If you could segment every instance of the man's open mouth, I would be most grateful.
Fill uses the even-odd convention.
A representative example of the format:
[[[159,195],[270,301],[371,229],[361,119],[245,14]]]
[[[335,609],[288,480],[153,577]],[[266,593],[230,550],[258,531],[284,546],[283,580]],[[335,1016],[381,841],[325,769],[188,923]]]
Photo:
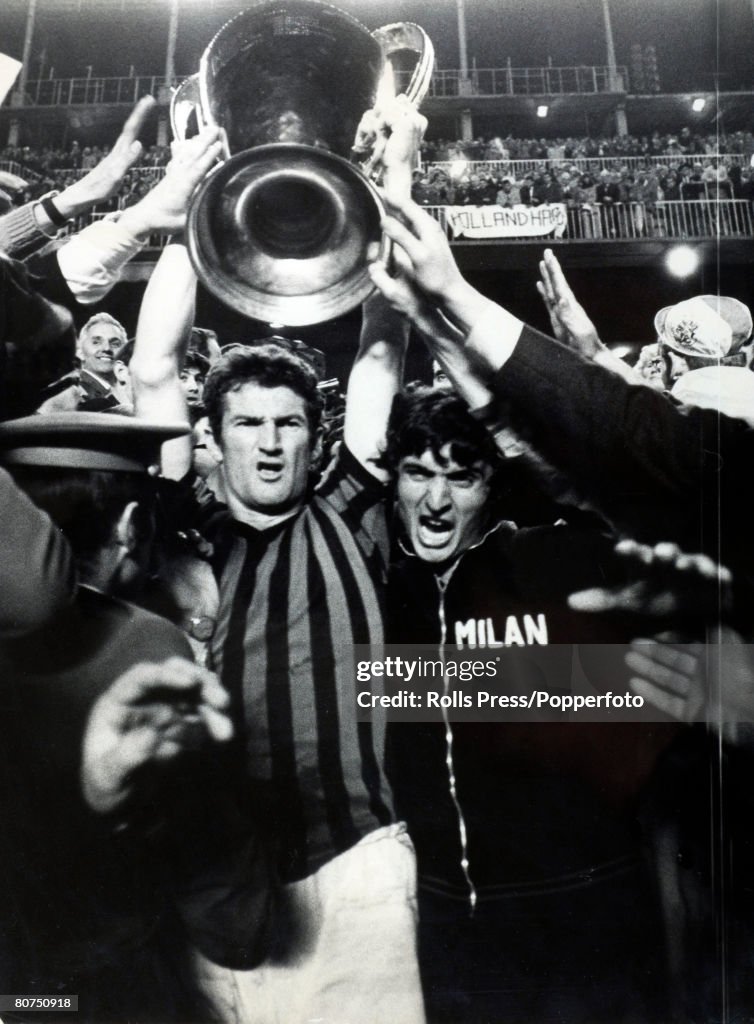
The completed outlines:
[[[453,523],[443,518],[439,518],[423,515],[419,517],[419,537],[422,543],[428,546],[441,546],[449,540],[453,532]]]
[[[258,461],[257,466],[258,475],[265,481],[274,481],[280,478],[283,472],[283,463],[274,461]]]

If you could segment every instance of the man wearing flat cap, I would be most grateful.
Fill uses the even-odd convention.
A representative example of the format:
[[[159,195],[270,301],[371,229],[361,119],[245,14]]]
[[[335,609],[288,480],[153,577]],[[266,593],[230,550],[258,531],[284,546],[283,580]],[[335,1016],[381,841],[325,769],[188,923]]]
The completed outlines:
[[[660,350],[664,357],[669,387],[688,371],[708,366],[723,366],[746,367],[750,361],[751,351],[747,347],[752,335],[752,318],[748,306],[729,296],[700,295],[660,309],[654,319]]]
[[[86,1020],[201,1020],[207,1009],[190,980],[192,949],[229,966],[251,966],[265,954],[271,926],[272,891],[262,846],[233,801],[232,745],[226,695],[213,675],[191,663],[188,642],[172,624],[112,595],[135,591],[147,567],[151,542],[155,479],[148,471],[164,441],[187,433],[188,425],[160,426],[108,414],[72,413],[0,423],[0,462],[63,532],[72,550],[82,584],[73,603],[37,632],[0,641],[0,696],[6,728],[0,758],[0,988],[9,992],[78,994]]]

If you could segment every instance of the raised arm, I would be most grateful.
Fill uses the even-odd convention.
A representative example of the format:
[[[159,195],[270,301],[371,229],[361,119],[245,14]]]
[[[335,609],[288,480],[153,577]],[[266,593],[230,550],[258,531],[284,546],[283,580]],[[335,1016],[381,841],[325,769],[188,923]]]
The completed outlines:
[[[183,422],[189,419],[186,397],[180,383],[180,374],[194,319],[196,278],[184,245],[172,244],[165,247],[153,271],[144,293],[138,322],[133,356],[129,366],[133,389],[136,415],[154,422]],[[181,479],[191,466],[191,437],[187,435],[162,445],[162,474],[171,479]]]
[[[344,428],[344,441],[351,452],[373,476],[383,479],[388,478],[378,464],[384,441],[392,401],[400,387],[409,328],[408,321],[400,314],[394,311],[379,294],[369,298],[363,305],[363,317],[359,348],[348,382]]]
[[[138,203],[119,214],[96,221],[77,234],[57,252],[57,260],[61,273],[78,303],[89,304],[101,301],[119,278],[123,268],[147,243],[152,234],[168,234],[181,232],[185,220],[186,195],[181,198],[182,187],[179,179],[186,171],[174,158],[164,176]],[[212,152],[210,167],[221,150],[216,129],[206,129],[194,143]],[[192,190],[197,181],[187,177],[186,187]],[[181,150],[176,148],[176,153],[179,158]]]
[[[383,220],[383,231],[396,245],[396,272],[393,276],[407,287],[416,291],[432,306],[440,310],[465,339],[473,326],[493,320],[498,344],[510,352],[514,348],[524,326],[522,322],[485,297],[464,279],[455,261],[443,229],[430,215],[410,199],[391,202],[391,214]],[[370,271],[375,285],[384,292],[386,279],[379,264],[372,264]],[[486,373],[490,369],[483,366]]]
[[[69,186],[52,199],[52,206],[46,209],[37,199],[0,217],[0,249],[16,259],[29,256],[57,235],[60,225],[57,221],[70,221],[88,212],[96,205],[107,200],[116,194],[125,176],[141,155],[142,145],[137,138],[156,103],[152,96],[146,96],[137,103],[110,152],[88,173]],[[48,210],[56,217],[51,219]]]
[[[150,278],[142,301],[130,369],[137,415],[158,422],[172,422],[189,419],[183,390],[180,384],[180,373],[194,320],[196,278],[185,247],[181,243],[166,246]],[[162,182],[132,210],[131,221],[134,230],[148,230],[146,226],[160,218],[172,231],[183,231],[187,205],[194,188],[216,160],[220,150],[216,132],[208,131],[174,147],[174,157]],[[191,443],[188,435],[163,446],[163,474],[178,480],[188,471],[191,463]]]
[[[649,388],[632,386],[623,378],[527,326],[462,279],[444,235],[432,218],[413,203],[403,203],[397,211],[403,219],[387,218],[384,229],[405,253],[405,266],[398,275],[453,322],[463,337],[464,350],[498,398],[508,403],[527,428],[527,436],[546,459],[563,472],[612,521],[648,543],[671,538],[687,550],[701,551],[732,568],[741,566],[754,577],[754,557],[740,540],[751,530],[738,491],[754,457],[754,430],[743,422],[703,409],[677,409],[662,395]],[[373,280],[380,287],[381,270],[372,270]]]
[[[595,326],[573,292],[553,251],[547,248],[539,265],[540,279],[537,283],[537,289],[547,309],[554,337],[575,351],[623,377],[628,383],[647,384],[646,380],[614,353],[601,341]]]
[[[344,440],[350,451],[374,475],[383,480],[387,476],[378,464],[393,399],[400,387],[409,329],[408,321],[377,292],[364,303],[359,349],[349,378],[344,429]],[[382,112],[374,112],[374,124],[384,143],[381,160],[384,172],[382,189],[386,197],[395,202],[410,196],[412,168],[427,122],[403,95]]]

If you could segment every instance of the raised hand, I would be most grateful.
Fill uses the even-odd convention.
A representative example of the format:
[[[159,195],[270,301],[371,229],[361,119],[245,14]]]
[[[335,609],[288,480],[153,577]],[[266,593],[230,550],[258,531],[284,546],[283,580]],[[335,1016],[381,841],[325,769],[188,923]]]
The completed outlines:
[[[157,104],[153,97],[147,96],[139,100],[124,126],[111,151],[86,175],[64,190],[55,200],[55,205],[63,216],[71,218],[88,211],[91,207],[112,197],[119,189],[125,176],[142,154],[142,145],[138,137],[147,119]]]
[[[454,290],[465,285],[442,228],[430,215],[410,199],[403,198],[390,205],[391,214],[383,219],[383,231],[395,244],[396,275],[405,279],[429,300],[441,305]],[[374,284],[383,291],[386,283],[379,264],[371,264],[370,271]]]
[[[407,96],[403,94],[388,100],[365,113],[358,127],[353,149],[354,155],[362,157],[362,168],[367,175],[372,175],[379,180],[388,202],[398,202],[410,198],[412,174],[427,122]]]
[[[702,554],[685,554],[675,543],[663,542],[652,547],[630,540],[623,540],[616,545],[614,552],[642,571],[642,577],[634,582],[614,587],[592,588],[571,594],[568,599],[569,606],[578,611],[596,613],[618,611],[667,620],[681,617],[685,620],[716,621],[729,606],[732,578],[729,570]]]
[[[653,548],[631,541],[622,541],[615,551],[645,570],[644,578],[622,587],[589,589],[570,595],[567,603],[576,610],[595,613],[621,611],[656,619],[659,631],[654,638],[635,638],[624,660],[634,674],[629,684],[635,693],[668,715],[684,723],[703,722],[721,731],[725,738],[736,741],[741,723],[754,723],[754,659],[751,648],[733,628],[718,624],[730,609],[732,601],[732,573],[704,554],[685,555],[674,543],[660,543]],[[679,633],[666,632],[680,625],[704,636],[707,642],[681,643]]]
[[[740,635],[728,626],[713,630],[708,644],[675,645],[656,639],[636,639],[624,660],[634,674],[630,681],[632,690],[666,714],[684,723],[703,722],[721,733],[729,742],[738,742],[742,725],[750,728],[754,721],[754,656],[751,645],[744,643]]]
[[[119,677],[96,702],[90,713],[83,744],[82,785],[84,796],[93,810],[103,813],[113,810],[129,796],[135,771],[149,764],[168,761],[189,750],[196,750],[208,741],[225,742],[232,736],[233,728],[227,713],[229,698],[213,673],[183,658],[174,657],[162,663],[139,663]]]
[[[593,358],[603,347],[594,325],[577,299],[569,285],[560,265],[552,250],[546,248],[543,260],[539,263],[540,279],[537,283],[537,289],[546,306],[555,338],[579,352],[587,358]]]
[[[120,223],[138,235],[148,235],[154,232],[178,233],[184,230],[189,201],[195,189],[224,151],[221,129],[209,126],[204,128],[195,136],[190,139],[172,142],[172,158],[163,177],[140,202],[124,211]]]

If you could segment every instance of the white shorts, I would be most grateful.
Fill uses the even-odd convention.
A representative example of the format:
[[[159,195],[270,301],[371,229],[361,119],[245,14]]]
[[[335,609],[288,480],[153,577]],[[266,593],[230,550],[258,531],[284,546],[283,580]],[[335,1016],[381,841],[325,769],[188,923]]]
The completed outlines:
[[[416,864],[413,846],[403,823],[378,829],[310,876],[285,887],[284,898],[294,926],[285,953],[251,971],[230,971],[200,958],[200,982],[216,1006],[224,1024],[423,1024],[425,1016],[417,958]]]

